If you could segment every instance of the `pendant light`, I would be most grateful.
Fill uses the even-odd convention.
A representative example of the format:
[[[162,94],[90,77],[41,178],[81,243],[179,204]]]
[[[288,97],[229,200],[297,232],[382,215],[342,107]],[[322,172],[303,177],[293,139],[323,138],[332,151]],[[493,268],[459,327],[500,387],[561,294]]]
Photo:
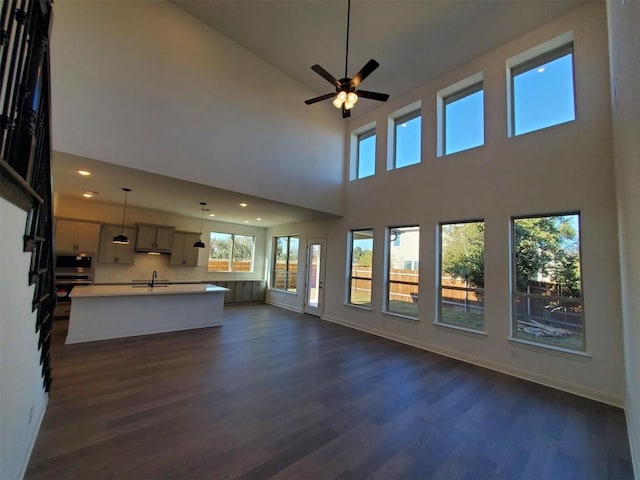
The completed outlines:
[[[129,239],[124,233],[124,225],[126,210],[127,200],[127,196],[131,189],[124,187],[122,189],[125,193],[125,197],[123,213],[121,229],[121,233],[113,238],[112,242],[115,244],[125,245],[129,244]]]
[[[202,235],[202,228],[203,220],[204,206],[207,204],[204,202],[200,202],[201,208],[201,214],[200,231],[200,235]],[[193,248],[205,248],[205,245],[201,237],[199,240],[194,243]]]

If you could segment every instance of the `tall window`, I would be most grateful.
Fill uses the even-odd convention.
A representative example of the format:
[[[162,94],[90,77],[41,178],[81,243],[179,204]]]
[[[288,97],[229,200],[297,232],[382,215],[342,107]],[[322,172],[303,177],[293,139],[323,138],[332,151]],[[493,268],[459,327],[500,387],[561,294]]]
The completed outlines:
[[[395,119],[394,168],[399,168],[419,163],[421,159],[421,118],[420,111],[415,111]]]
[[[479,330],[484,330],[484,222],[465,222],[467,223],[441,224],[440,229],[440,263],[439,312],[438,322],[444,324]]]
[[[444,154],[450,154],[476,147],[484,144],[484,101],[483,84],[480,82],[463,89],[443,99],[443,109],[444,125],[443,132]]]
[[[374,175],[375,173],[376,139],[375,128],[364,133],[358,135],[357,140],[357,177],[358,179]]]
[[[373,250],[373,230],[355,230],[351,231],[350,240],[351,247],[350,252],[351,263],[349,272],[350,278],[349,282],[350,286],[348,300],[349,304],[367,307],[371,307],[372,268]]]
[[[580,214],[568,214],[512,219],[513,245],[513,275],[512,335],[517,338],[537,343],[577,350],[585,350],[585,339],[581,282],[580,253]]]
[[[512,125],[514,134],[519,135],[573,120],[575,119],[575,106],[573,60],[573,43],[532,59],[511,69],[512,113]]]
[[[387,260],[387,312],[417,318],[418,314],[419,274],[419,226],[410,226],[408,227],[397,227],[389,228],[387,232],[387,241],[389,256]]]
[[[255,237],[243,235],[217,232],[210,232],[210,247],[208,263],[208,271],[223,272],[240,271],[253,272],[253,265],[255,246]]]
[[[272,285],[273,289],[296,293],[297,289],[298,256],[299,250],[299,236],[284,236],[275,238],[274,263]]]

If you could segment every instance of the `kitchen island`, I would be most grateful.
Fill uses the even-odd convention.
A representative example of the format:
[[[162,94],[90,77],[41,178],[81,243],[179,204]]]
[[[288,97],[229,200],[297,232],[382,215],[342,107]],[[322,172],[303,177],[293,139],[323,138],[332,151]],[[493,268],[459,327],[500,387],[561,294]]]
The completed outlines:
[[[66,340],[67,344],[191,329],[218,326],[223,324],[223,301],[226,288],[208,284],[173,284],[150,287],[146,285],[96,285],[75,287],[71,293],[71,308],[68,333]]]

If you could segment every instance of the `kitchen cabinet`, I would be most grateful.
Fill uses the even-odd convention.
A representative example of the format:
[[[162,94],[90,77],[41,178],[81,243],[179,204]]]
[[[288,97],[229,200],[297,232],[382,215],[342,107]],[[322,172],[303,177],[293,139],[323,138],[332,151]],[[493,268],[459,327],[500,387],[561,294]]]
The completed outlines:
[[[253,281],[235,281],[235,289],[234,302],[248,302],[252,300],[252,291]]]
[[[259,281],[253,281],[252,290],[252,294],[251,301],[260,301],[264,302],[266,295],[266,281],[263,280]]]
[[[193,247],[194,243],[200,240],[200,234],[187,232],[174,232],[173,238],[170,264],[176,266],[189,266],[196,267],[198,264],[199,253],[201,249]]]
[[[214,282],[214,286],[215,285],[229,289],[224,295],[224,304],[234,303],[235,293],[235,282],[231,281],[229,282],[219,281]]]
[[[138,226],[135,251],[150,252],[171,253],[174,227],[170,227],[153,225],[139,224]]]
[[[82,254],[86,253],[90,254],[94,254],[98,252],[99,239],[100,235],[100,224],[87,222],[64,220],[57,220],[55,230],[55,248],[56,252],[62,252]]]
[[[136,234],[136,229],[131,227],[126,227],[123,229],[119,226],[103,225],[101,232],[99,249],[98,254],[98,263],[103,264],[120,264],[125,265],[134,263]],[[122,232],[129,238],[129,244],[125,245],[112,243],[113,238]]]

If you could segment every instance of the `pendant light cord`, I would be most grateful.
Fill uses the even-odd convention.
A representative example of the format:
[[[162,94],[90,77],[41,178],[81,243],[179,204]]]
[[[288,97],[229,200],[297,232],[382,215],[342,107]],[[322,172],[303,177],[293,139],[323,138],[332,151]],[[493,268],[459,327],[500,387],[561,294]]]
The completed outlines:
[[[350,10],[351,0],[348,0],[347,21],[346,45],[345,65],[345,69],[344,78],[347,78],[348,66],[349,43],[350,19]]]
[[[127,201],[128,190],[125,189],[125,197],[123,213],[121,228],[121,234],[123,234],[124,230],[123,231],[124,225],[126,211]]]

